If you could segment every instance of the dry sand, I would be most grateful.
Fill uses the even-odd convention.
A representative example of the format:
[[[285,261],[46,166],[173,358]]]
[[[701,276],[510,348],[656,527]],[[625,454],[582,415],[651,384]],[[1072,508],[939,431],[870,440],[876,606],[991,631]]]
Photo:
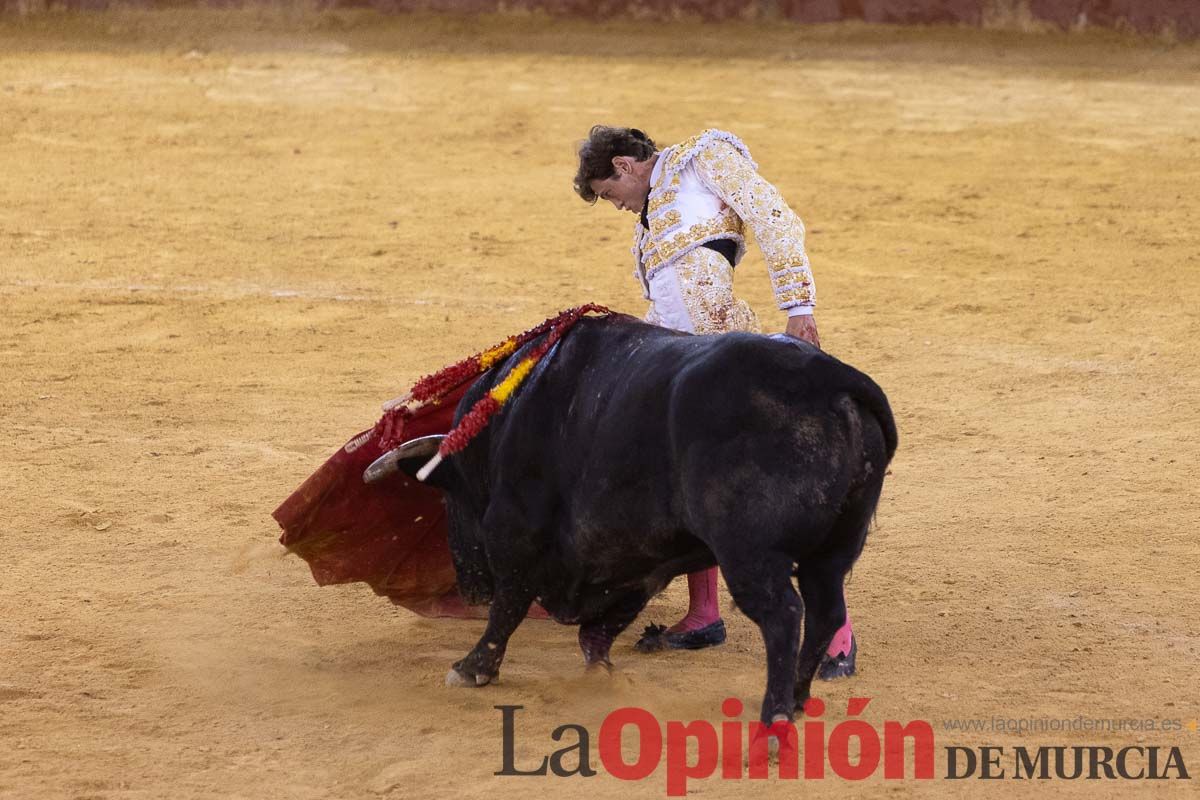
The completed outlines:
[[[631,219],[572,196],[573,144],[594,121],[638,124],[666,144],[713,125],[736,131],[808,224],[825,348],[874,376],[892,398],[902,445],[849,595],[862,645],[859,677],[819,688],[835,725],[851,695],[874,698],[865,718],[933,721],[939,748],[953,744],[1177,745],[1200,774],[1200,732],[953,733],[941,721],[961,717],[1196,719],[1199,647],[1196,544],[1200,370],[1200,49],[1102,37],[1036,36],[944,29],[587,26],[528,17],[462,22],[422,18],[115,14],[0,22],[0,410],[7,451],[0,461],[0,798],[663,797],[663,772],[637,786],[611,779],[500,778],[500,703],[524,704],[517,755],[522,764],[551,750],[550,728],[567,721],[597,729],[613,707],[640,704],[664,718],[720,720],[719,699],[733,695],[756,707],[763,686],[763,650],[754,626],[731,609],[729,644],[704,653],[639,657],[622,637],[612,678],[583,674],[573,629],[530,622],[513,637],[501,685],[476,692],[442,687],[444,671],[473,643],[481,623],[421,620],[356,586],[316,589],[302,561],[279,557],[270,510],[323,460],[417,377],[571,305],[591,300],[639,314],[644,308],[627,251]],[[700,796],[1025,795],[1027,784],[888,781],[695,782]],[[1194,783],[1072,782],[1042,787],[1072,796],[1194,791]],[[738,268],[738,290],[779,330],[759,254]],[[687,598],[678,581],[642,621],[675,619]]]

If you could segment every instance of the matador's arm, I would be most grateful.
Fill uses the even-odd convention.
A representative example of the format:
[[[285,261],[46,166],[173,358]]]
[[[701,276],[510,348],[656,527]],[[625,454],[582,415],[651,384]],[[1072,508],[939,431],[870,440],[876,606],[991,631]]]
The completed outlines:
[[[726,140],[718,139],[697,151],[693,161],[699,175],[706,185],[736,212],[745,224],[749,225],[765,257],[776,300],[780,308],[792,316],[812,314],[815,303],[815,287],[804,245],[805,231],[802,221],[787,204],[777,189],[759,174],[753,161],[742,151]]]

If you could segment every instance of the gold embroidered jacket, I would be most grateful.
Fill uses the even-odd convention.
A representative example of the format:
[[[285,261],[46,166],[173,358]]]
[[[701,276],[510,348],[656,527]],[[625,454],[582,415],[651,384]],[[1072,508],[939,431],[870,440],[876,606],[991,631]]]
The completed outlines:
[[[778,306],[791,314],[810,313],[815,301],[815,288],[804,244],[804,226],[798,217],[787,205],[776,188],[760,176],[746,146],[732,133],[711,129],[662,152],[652,174],[647,207],[648,229],[636,222],[633,252],[637,263],[635,273],[652,305],[648,320],[671,327],[699,332],[755,328],[752,312],[732,295],[732,271],[723,257],[702,245],[718,239],[731,239],[736,245],[736,264],[745,253],[743,229],[748,224],[763,251]]]

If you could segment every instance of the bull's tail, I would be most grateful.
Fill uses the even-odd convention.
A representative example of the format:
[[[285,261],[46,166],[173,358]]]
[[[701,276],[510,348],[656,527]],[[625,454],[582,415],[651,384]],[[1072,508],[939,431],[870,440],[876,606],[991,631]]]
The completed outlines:
[[[864,374],[858,372],[855,380],[838,399],[838,406],[844,415],[857,418],[857,414],[848,412],[853,410],[844,405],[845,401],[850,401],[867,412],[875,421],[883,438],[886,454],[885,465],[890,462],[898,446],[898,433],[890,405],[881,388],[871,379]],[[859,432],[861,436],[861,423],[856,422],[859,426]]]
[[[848,464],[847,482],[831,527],[821,539],[821,544],[814,554],[819,554],[819,562],[840,574],[847,573],[860,556],[873,520],[882,489],[883,477],[886,471],[886,463],[880,463],[884,450],[884,438],[881,426],[876,426],[874,414],[864,414],[855,398],[843,394],[835,400],[835,406],[844,421],[847,438],[848,452],[853,454]]]
[[[833,539],[840,540],[843,554],[849,556],[847,570],[860,555],[880,497],[885,473],[898,445],[897,429],[886,397],[875,383],[860,373],[852,389],[840,394],[833,403],[844,421],[848,437],[849,451],[857,456],[851,463],[848,487]]]

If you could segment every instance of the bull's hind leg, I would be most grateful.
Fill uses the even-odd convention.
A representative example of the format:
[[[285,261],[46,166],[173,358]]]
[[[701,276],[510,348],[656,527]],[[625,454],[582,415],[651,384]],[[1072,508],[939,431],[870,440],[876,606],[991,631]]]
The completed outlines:
[[[797,571],[797,577],[804,604],[804,636],[799,655],[795,688],[795,708],[801,709],[810,696],[811,683],[829,645],[846,618],[846,610],[843,591],[843,583],[846,571],[840,564],[828,559],[817,563],[801,565]]]
[[[526,616],[533,600],[533,592],[519,587],[497,585],[489,611],[488,624],[481,638],[467,656],[453,665],[446,678],[447,685],[484,686],[497,678],[509,638]]]
[[[613,640],[633,622],[648,602],[648,598],[643,590],[625,593],[606,609],[602,617],[582,623],[578,635],[579,643],[588,667],[601,666],[611,668],[609,654]]]
[[[720,566],[730,592],[737,605],[759,628],[765,644],[767,660],[767,685],[761,711],[762,722],[769,724],[780,719],[793,719],[801,618],[803,613],[801,600],[792,581],[792,562],[785,557],[769,555],[739,553],[722,560],[719,553]]]
[[[861,553],[881,493],[883,474],[878,470],[871,472],[869,459],[863,471],[863,482],[848,494],[843,504],[843,510],[836,522],[825,552],[798,565],[796,575],[805,604],[805,635],[799,662],[799,671],[796,689],[796,704],[799,709],[809,697],[812,679],[823,661],[833,637],[847,620],[844,590],[844,578]],[[887,462],[883,453],[875,453],[876,463]]]

